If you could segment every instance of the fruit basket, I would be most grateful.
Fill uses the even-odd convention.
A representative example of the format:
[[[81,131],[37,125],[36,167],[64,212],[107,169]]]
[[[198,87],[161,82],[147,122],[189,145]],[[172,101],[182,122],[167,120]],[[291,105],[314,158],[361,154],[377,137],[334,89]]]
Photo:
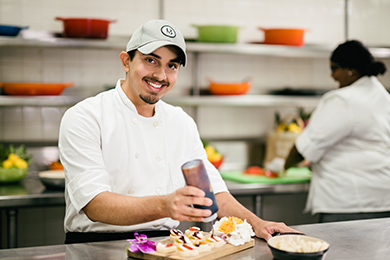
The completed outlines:
[[[27,154],[25,146],[22,145],[16,148],[12,145],[6,147],[0,144],[0,184],[17,182],[23,179],[26,175],[28,171],[28,167],[31,162],[31,156]]]

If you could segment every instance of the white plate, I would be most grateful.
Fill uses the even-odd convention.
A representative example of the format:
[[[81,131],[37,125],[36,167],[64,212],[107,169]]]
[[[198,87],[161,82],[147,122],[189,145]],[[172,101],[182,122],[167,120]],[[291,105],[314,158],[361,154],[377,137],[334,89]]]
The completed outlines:
[[[65,175],[63,170],[51,170],[47,171],[44,171],[39,173],[38,175],[43,184],[47,187],[60,188],[65,188]]]
[[[38,173],[39,177],[43,178],[47,178],[62,179],[60,178],[64,179],[65,177],[64,170],[47,170],[49,171],[43,171]]]

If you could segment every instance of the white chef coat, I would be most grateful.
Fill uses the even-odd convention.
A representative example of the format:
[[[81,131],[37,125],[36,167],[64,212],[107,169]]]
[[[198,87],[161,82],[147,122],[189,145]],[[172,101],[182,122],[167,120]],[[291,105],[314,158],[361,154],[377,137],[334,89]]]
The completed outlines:
[[[139,115],[134,105],[126,96],[121,87],[121,80],[118,80],[116,88],[86,99],[67,110],[61,121],[59,141],[60,158],[64,166],[66,186],[65,192],[66,206],[66,213],[64,223],[65,231],[78,232],[129,232],[133,231],[170,229],[178,226],[179,222],[169,218],[165,218],[141,224],[129,226],[119,226],[90,221],[82,210],[85,205],[101,192],[108,191],[138,197],[169,194],[177,189],[185,186],[185,181],[180,166],[191,159],[202,159],[205,164],[213,189],[215,193],[227,191],[227,188],[219,173],[208,160],[200,139],[196,124],[181,108],[172,106],[161,100],[156,103],[154,116],[147,118]]]
[[[340,89],[330,91],[323,96],[313,114],[307,127],[297,139],[296,144],[297,149],[304,157],[312,163],[313,171],[306,210],[315,213],[348,213],[390,211],[390,96],[383,86],[375,76],[361,78],[351,85]]]

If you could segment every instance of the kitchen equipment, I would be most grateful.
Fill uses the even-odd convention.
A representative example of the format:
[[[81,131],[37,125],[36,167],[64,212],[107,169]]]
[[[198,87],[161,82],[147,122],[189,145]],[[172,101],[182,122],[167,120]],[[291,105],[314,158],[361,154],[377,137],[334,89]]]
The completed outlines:
[[[210,79],[209,89],[212,94],[217,95],[241,95],[247,93],[250,88],[251,84],[251,80],[241,82],[237,83],[218,83]]]
[[[3,90],[6,94],[11,95],[22,95],[26,96],[37,95],[60,95],[64,89],[64,88],[73,86],[73,82],[63,83],[31,83],[17,82],[13,83],[9,82],[3,82],[2,85]]]
[[[273,95],[277,95],[296,96],[321,96],[330,90],[332,89],[314,89],[294,88],[290,88],[286,87],[288,88],[270,90],[269,93],[269,94]]]
[[[0,36],[17,36],[21,30],[26,29],[29,27],[27,26],[21,27],[17,26],[5,25],[0,25]]]
[[[203,190],[205,192],[205,196],[209,198],[214,202],[211,206],[194,205],[195,208],[205,209],[209,209],[211,212],[211,216],[204,218],[204,222],[210,222],[216,219],[217,217],[218,206],[215,198],[214,193],[211,187],[210,181],[205,167],[203,161],[199,159],[195,159],[187,162],[181,166],[181,169],[187,186],[193,186]]]
[[[50,170],[46,171],[43,171],[38,173],[38,175],[40,179],[45,186],[49,188],[65,188],[65,175],[64,170]]]
[[[289,233],[283,234],[281,234],[273,237],[268,240],[267,243],[275,259],[280,260],[294,260],[298,259],[303,260],[318,260],[325,259],[326,254],[329,249],[329,244],[325,241],[318,238],[312,237],[297,233]],[[308,253],[304,253],[292,252],[284,250],[278,249],[277,246],[282,240],[287,241],[291,241],[297,243],[297,244],[301,241],[306,244],[309,242],[317,243],[315,242],[323,243],[326,248],[322,250]]]
[[[240,27],[236,26],[222,25],[192,25],[198,29],[198,41],[201,42],[225,43],[235,43],[237,39],[237,37],[238,31]]]
[[[279,177],[273,178],[265,176],[254,175],[246,174],[241,171],[232,171],[220,172],[223,179],[228,180],[234,181],[242,183],[260,183],[273,184],[296,183],[309,182],[311,178],[311,171],[306,167],[302,167],[300,168],[289,168],[284,175],[282,175]]]
[[[0,184],[5,183],[11,183],[16,182],[21,180],[26,176],[28,169],[22,168],[18,168],[12,167],[7,169],[0,167]]]
[[[300,46],[304,44],[303,38],[304,38],[305,29],[296,29],[280,28],[268,29],[260,27],[258,28],[264,32],[264,44],[270,44],[291,45]]]
[[[115,20],[98,19],[84,18],[66,18],[56,17],[55,19],[63,22],[63,36],[73,38],[93,38],[106,39],[108,36],[108,28],[110,23],[115,22]]]

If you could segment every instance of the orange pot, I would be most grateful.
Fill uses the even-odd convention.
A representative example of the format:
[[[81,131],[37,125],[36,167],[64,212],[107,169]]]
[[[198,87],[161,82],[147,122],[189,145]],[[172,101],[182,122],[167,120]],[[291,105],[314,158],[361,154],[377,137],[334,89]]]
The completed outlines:
[[[24,96],[41,95],[60,95],[64,89],[64,88],[73,86],[73,82],[65,83],[8,83],[4,82],[2,86],[4,92],[9,95],[20,95]]]
[[[270,44],[291,45],[300,46],[304,44],[303,38],[304,38],[305,29],[290,29],[282,28],[268,29],[259,27],[260,30],[264,31],[264,43],[266,44]]]
[[[212,94],[217,95],[240,95],[245,94],[249,90],[251,85],[251,81],[235,83],[218,83],[212,80],[210,80],[210,82],[209,89]]]

